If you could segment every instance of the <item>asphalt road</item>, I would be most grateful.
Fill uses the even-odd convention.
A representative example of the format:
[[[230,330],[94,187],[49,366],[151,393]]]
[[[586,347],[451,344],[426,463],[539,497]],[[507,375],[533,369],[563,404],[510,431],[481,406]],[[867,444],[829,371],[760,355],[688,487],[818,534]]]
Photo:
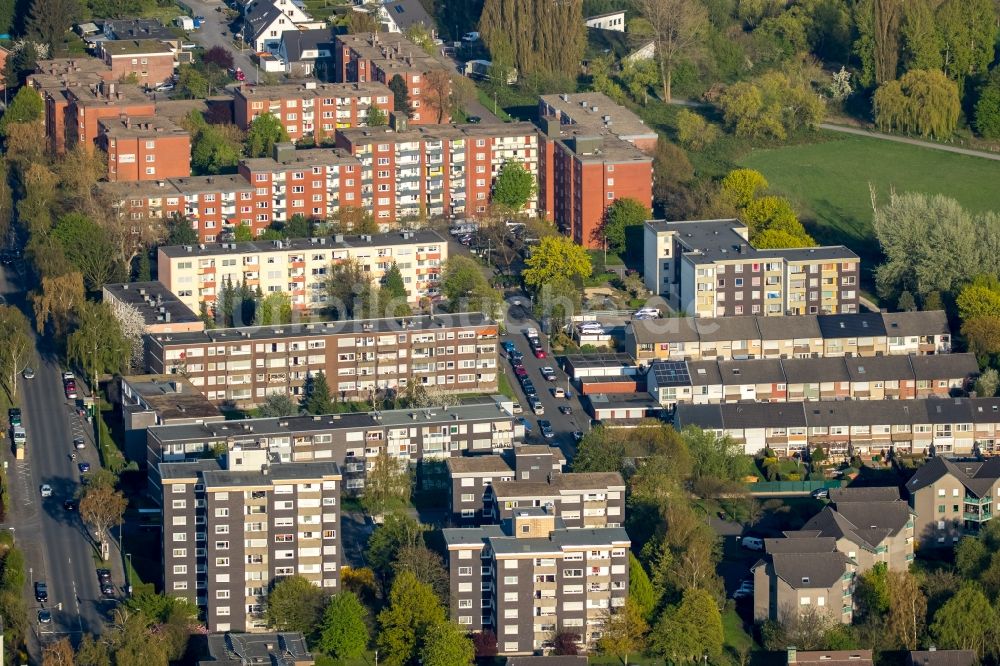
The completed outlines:
[[[33,366],[37,374],[33,380],[21,380],[22,417],[27,436],[26,456],[24,461],[14,461],[9,438],[3,450],[13,502],[6,524],[15,530],[15,543],[23,550],[29,571],[26,593],[29,603],[29,622],[35,642],[28,641],[34,648],[67,635],[75,642],[86,632],[99,633],[114,602],[101,597],[97,578],[91,538],[77,511],[67,512],[62,505],[65,499],[73,498],[80,486],[79,462],[87,460],[95,470],[100,464],[88,424],[75,414],[75,406],[65,398],[61,377],[62,369],[43,341]],[[13,277],[11,269],[0,271],[0,288],[11,305],[24,306],[24,295],[7,276]],[[46,581],[50,600],[44,605],[35,601],[33,582]],[[39,625],[36,612],[43,606],[52,612],[52,624]],[[78,453],[76,460],[71,459],[73,438],[83,436],[87,447]],[[49,484],[54,492],[50,498],[41,498],[41,484]],[[122,584],[120,567],[114,567],[117,587]]]
[[[540,325],[530,317],[526,297],[514,297],[507,300],[511,305],[508,309],[507,334],[501,341],[511,341],[523,355],[523,363],[544,407],[544,414],[536,417],[530,410],[527,399],[509,361],[502,357],[500,363],[524,410],[522,416],[531,424],[531,433],[526,435],[525,441],[529,443],[548,443],[560,447],[570,462],[573,457],[577,446],[572,436],[573,431],[588,432],[590,419],[583,409],[577,390],[570,386],[568,376],[560,368],[550,352],[546,335],[539,333],[546,354],[546,358],[536,358],[531,350],[525,333],[526,329],[532,327],[540,331]],[[542,436],[538,424],[539,419],[550,421],[555,435],[553,439],[547,440]],[[570,389],[573,395],[572,399],[554,397],[551,390],[557,386]],[[557,377],[553,382],[547,381],[541,374],[540,369],[547,366],[553,368]],[[574,412],[570,415],[563,415],[557,407],[569,405]],[[515,299],[525,304],[521,306],[511,304]]]
[[[200,28],[188,33],[193,41],[203,47],[206,51],[215,46],[222,46],[232,53],[234,61],[234,66],[241,68],[245,72],[247,82],[258,83],[258,70],[251,58],[252,50],[240,51],[233,43],[233,34],[230,30],[230,23],[227,19],[224,11],[215,11],[220,7],[227,9],[222,2],[207,2],[203,0],[183,0],[183,3],[189,7],[195,15],[203,16],[205,20]]]

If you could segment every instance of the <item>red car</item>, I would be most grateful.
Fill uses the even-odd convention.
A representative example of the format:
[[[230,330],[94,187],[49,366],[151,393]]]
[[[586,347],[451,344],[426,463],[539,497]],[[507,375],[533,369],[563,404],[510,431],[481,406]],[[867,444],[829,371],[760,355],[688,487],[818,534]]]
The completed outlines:
[[[518,377],[522,377],[527,376],[528,373],[523,365],[514,367],[514,372]]]
[[[545,358],[546,354],[544,350],[540,348],[538,348],[534,350],[534,356],[539,359]]]
[[[77,392],[76,388],[75,383],[71,381],[67,381],[64,385],[66,395],[67,399],[77,399]]]

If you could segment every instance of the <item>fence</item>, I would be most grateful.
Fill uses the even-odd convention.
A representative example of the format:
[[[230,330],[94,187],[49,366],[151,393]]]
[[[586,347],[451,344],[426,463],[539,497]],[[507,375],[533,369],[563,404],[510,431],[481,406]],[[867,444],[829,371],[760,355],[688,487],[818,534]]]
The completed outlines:
[[[844,483],[840,480],[817,480],[815,481],[784,481],[760,482],[752,483],[747,485],[748,491],[753,495],[785,494],[800,493],[810,493],[818,489],[825,488],[840,488]]]

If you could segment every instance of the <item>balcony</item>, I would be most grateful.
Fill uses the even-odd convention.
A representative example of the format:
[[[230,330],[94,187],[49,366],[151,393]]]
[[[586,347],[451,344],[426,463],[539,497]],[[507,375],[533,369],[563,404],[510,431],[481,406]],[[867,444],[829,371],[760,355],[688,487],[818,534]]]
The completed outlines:
[[[971,522],[984,523],[992,518],[992,514],[988,512],[963,512],[963,520]]]

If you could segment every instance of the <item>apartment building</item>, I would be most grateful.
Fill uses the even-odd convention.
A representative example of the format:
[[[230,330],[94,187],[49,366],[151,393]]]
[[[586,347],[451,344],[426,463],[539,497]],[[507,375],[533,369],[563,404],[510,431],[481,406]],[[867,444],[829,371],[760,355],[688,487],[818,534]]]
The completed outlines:
[[[859,573],[863,574],[879,563],[884,563],[890,571],[906,571],[914,558],[914,522],[911,507],[901,498],[898,487],[850,487],[830,489],[830,504],[803,525],[800,531],[786,534],[800,538],[830,537],[836,539],[836,548],[857,564]]]
[[[603,247],[599,232],[605,209],[617,199],[632,198],[652,208],[652,157],[658,135],[632,112],[599,92],[541,96],[539,103],[541,132],[539,208],[577,243],[589,248]]]
[[[829,400],[795,403],[745,403],[706,405],[677,404],[674,417],[677,428],[692,425],[734,438],[750,456],[768,447],[782,455],[819,447],[834,457],[846,456],[850,448],[860,454],[884,453],[893,448],[896,452],[947,455],[991,454],[997,451],[997,440],[1000,429],[1000,401],[993,398],[930,398],[913,400]]]
[[[738,360],[758,358],[873,357],[889,355],[923,355],[949,353],[951,349],[951,334],[944,311],[874,313],[786,317],[740,316],[713,318],[669,318],[631,322],[626,326],[624,350],[643,366],[656,360]]]
[[[409,123],[415,125],[432,124],[437,123],[437,111],[428,101],[429,73],[434,72],[450,76],[454,71],[454,66],[435,55],[430,55],[400,33],[380,32],[336,35],[334,47],[334,67],[337,81],[355,83],[379,82],[386,85],[397,75],[406,83],[410,105]],[[450,122],[451,118],[445,118],[443,122]]]
[[[58,97],[51,102],[53,120],[62,115],[63,124],[47,126],[47,131],[53,132],[49,137],[49,145],[65,149],[74,145],[81,145],[88,151],[92,151],[99,133],[99,123],[105,119],[117,119],[123,116],[132,117],[149,117],[155,115],[155,104],[137,86],[108,81],[86,86],[70,86],[57,93]],[[66,99],[64,107],[59,97]]]
[[[118,39],[99,42],[100,53],[106,65],[111,68],[111,80],[128,80],[147,87],[154,87],[162,83],[172,81],[175,65],[175,48],[165,42],[154,39]]]
[[[915,534],[918,548],[952,548],[964,534],[975,533],[987,522],[1000,513],[1000,458],[992,457],[981,460],[953,460],[939,455],[927,460],[905,484],[910,506],[915,516]],[[1000,418],[994,410],[992,419]],[[991,399],[996,410],[996,401]]]
[[[365,126],[369,107],[375,106],[387,115],[394,109],[393,93],[386,85],[378,82],[337,83],[325,83],[312,79],[298,83],[258,86],[238,86],[234,91],[234,121],[242,129],[247,130],[255,118],[268,112],[277,117],[293,142],[305,137],[312,137],[317,144],[332,140],[337,129]]]
[[[262,631],[268,627],[265,612],[267,595],[273,584],[286,576],[299,575],[331,594],[337,592],[340,572],[339,523],[341,473],[335,462],[281,462],[269,456],[267,450],[233,450],[221,460],[208,459],[187,463],[164,463],[158,467],[163,490],[159,497],[164,523],[163,539],[164,589],[167,595],[184,598],[200,606],[209,632]]]
[[[645,376],[648,390],[661,405],[672,407],[679,403],[712,404],[753,401],[764,402],[789,402],[827,400],[865,400],[943,398],[966,392],[972,379],[979,374],[979,365],[974,355],[965,353],[924,356],[832,357],[792,359],[769,359],[681,361],[654,361]]]
[[[654,293],[662,295],[675,307],[695,317],[715,317],[749,315],[781,316],[787,315],[853,313],[858,311],[859,257],[845,246],[758,250],[750,245],[748,228],[737,220],[646,221],[644,228],[644,276],[646,287]]]
[[[606,612],[624,606],[628,590],[628,554],[630,539],[623,528],[565,529],[558,518],[541,508],[523,508],[514,512],[512,518],[502,524],[479,527],[444,529],[450,584],[450,617],[469,631],[492,630],[496,636],[500,655],[526,655],[550,648],[553,634],[558,631],[572,632],[583,649],[592,648],[600,637]]]
[[[158,279],[184,304],[196,311],[204,304],[209,311],[213,310],[219,293],[225,284],[238,285],[242,283],[265,294],[283,292],[289,295],[293,309],[302,311],[329,308],[326,285],[331,265],[348,261],[356,261],[376,285],[394,265],[399,269],[411,303],[438,296],[441,273],[448,254],[448,243],[437,231],[422,230],[373,235],[323,237],[282,241],[205,244],[194,246],[160,246],[158,253]]]
[[[492,514],[501,522],[512,519],[515,513],[522,508],[542,508],[562,521],[566,529],[621,527],[624,520],[625,494],[625,483],[619,473],[568,473],[554,474],[543,480],[524,480],[496,481],[492,483]]]
[[[374,458],[384,451],[395,458],[413,464],[423,460],[446,460],[452,457],[494,454],[511,448],[523,438],[524,428],[514,419],[508,402],[495,397],[468,404],[360,413],[252,419],[234,422],[149,426],[146,437],[146,460],[153,497],[160,495],[158,469],[164,463],[196,461],[214,451],[262,450],[281,462],[335,462],[343,471],[345,491],[356,494],[364,487],[366,474]]]
[[[765,554],[751,569],[754,583],[753,614],[756,623],[770,620],[786,623],[806,611],[823,614],[832,621],[850,625],[853,617],[853,590],[857,565],[836,547],[836,539],[832,537],[789,538],[786,532],[786,538],[765,539]]]
[[[342,400],[371,399],[374,392],[394,394],[412,382],[445,393],[488,393],[497,391],[498,323],[478,312],[447,315],[425,315],[402,318],[369,319],[241,328],[215,329],[198,332],[148,336],[146,340],[146,366],[151,373],[182,373],[213,401],[241,406],[255,406],[271,394],[302,395],[308,377],[323,371],[334,396]]]
[[[455,526],[475,526],[496,522],[497,517],[494,511],[492,483],[502,481],[547,481],[553,474],[561,474],[566,462],[565,457],[558,448],[545,445],[523,445],[513,449],[506,449],[495,455],[481,455],[452,457],[445,461],[451,486],[450,504],[451,520]]]
[[[191,175],[191,134],[168,118],[155,116],[141,117],[127,117],[99,119],[97,145],[106,153],[108,162],[107,179],[112,182],[154,181],[169,178],[187,177]]]
[[[238,226],[249,226],[255,236],[260,235],[271,223],[272,192],[267,188],[257,189],[242,175],[215,175],[211,176],[196,176],[129,183],[123,182],[98,182],[98,190],[116,213],[134,226],[157,224],[163,224],[174,216],[186,217],[202,243],[212,243],[230,233]]]
[[[45,110],[45,131],[47,148],[51,154],[62,154],[66,148],[67,111],[69,107],[69,99],[67,93],[68,88],[98,86],[111,79],[110,69],[99,59],[86,57],[42,60],[37,62],[36,71],[27,77],[26,83],[37,91],[43,99]],[[72,122],[76,122],[74,113]]]
[[[508,160],[518,163],[537,178],[539,173],[539,142],[537,130],[530,122],[511,123],[420,126],[398,131],[383,127],[338,130],[336,140],[337,146],[346,150],[362,162],[362,198],[358,205],[372,212],[377,222],[383,224],[420,215],[474,215],[484,213],[489,205],[494,180]],[[538,198],[534,197],[525,205],[525,212],[536,211]]]
[[[343,207],[358,207],[362,199],[362,171],[360,161],[342,149],[323,148],[297,151],[290,142],[275,145],[272,157],[253,158],[241,160],[238,173],[254,186],[255,200],[262,204],[254,210],[262,223],[265,216],[272,223],[285,223],[297,214],[311,220],[325,220],[333,216]]]
[[[120,319],[135,311],[143,318],[146,334],[199,331],[204,330],[204,322],[185,304],[159,282],[144,282],[105,284],[102,290],[102,299]]]

